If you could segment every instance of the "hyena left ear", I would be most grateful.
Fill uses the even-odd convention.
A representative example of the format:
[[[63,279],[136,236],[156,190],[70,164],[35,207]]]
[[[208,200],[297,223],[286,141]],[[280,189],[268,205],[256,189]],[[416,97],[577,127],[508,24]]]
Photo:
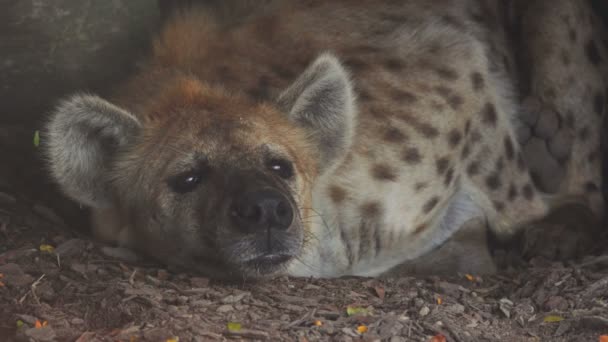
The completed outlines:
[[[351,143],[355,125],[356,109],[355,99],[349,75],[335,56],[326,53],[319,56],[278,98],[278,103],[288,114],[291,120],[301,127],[308,131],[320,154],[319,168],[322,173],[344,156]]]

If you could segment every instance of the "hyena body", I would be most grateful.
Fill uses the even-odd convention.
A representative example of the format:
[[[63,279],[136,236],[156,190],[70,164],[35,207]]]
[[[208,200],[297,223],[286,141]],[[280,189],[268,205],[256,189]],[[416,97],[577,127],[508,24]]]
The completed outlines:
[[[604,109],[604,85],[598,71],[606,55],[596,42],[591,10],[583,3],[563,0],[539,11],[532,5],[510,6],[494,1],[268,1],[234,17],[229,12],[202,6],[178,12],[170,18],[155,43],[153,53],[139,74],[117,89],[111,104],[97,97],[78,95],[61,103],[49,124],[49,156],[52,173],[69,196],[92,207],[98,236],[144,252],[164,261],[219,276],[239,274],[260,275],[282,272],[298,276],[380,275],[395,266],[430,252],[467,224],[487,225],[498,236],[510,236],[529,222],[545,217],[551,208],[551,198],[576,198],[601,216],[599,157],[589,157],[599,149],[599,128]],[[520,95],[511,38],[505,29],[512,21],[509,10],[543,14],[550,28],[541,29],[533,18],[525,18],[516,26],[529,31],[531,46],[523,42],[525,65],[530,68],[527,92],[558,113],[559,123],[573,138],[562,144],[572,151],[561,161],[567,174],[552,197],[537,191],[517,136]],[[567,56],[570,64],[564,71],[555,71]],[[551,42],[564,45],[559,49],[547,46]]]

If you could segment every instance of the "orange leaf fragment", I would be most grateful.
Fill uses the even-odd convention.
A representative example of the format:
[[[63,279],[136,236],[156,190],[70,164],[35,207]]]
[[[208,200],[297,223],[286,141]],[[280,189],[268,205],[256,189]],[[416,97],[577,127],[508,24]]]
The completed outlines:
[[[429,342],[447,342],[447,340],[445,336],[441,334],[437,334],[431,338]]]
[[[443,301],[441,297],[437,297],[437,304],[440,305],[444,302]]]
[[[37,319],[35,322],[35,328],[38,329],[39,329],[48,325],[48,322],[47,321],[41,322],[41,321]]]
[[[4,276],[4,274],[2,273],[0,273],[0,278],[3,278]]]
[[[465,274],[466,279],[472,282],[475,281],[475,277],[470,274]]]
[[[368,327],[364,325],[361,325],[357,327],[357,331],[359,334],[363,334],[367,332],[368,331]]]
[[[601,335],[599,338],[599,342],[608,342],[608,335]]]
[[[314,323],[315,326],[322,326],[323,324],[323,322],[319,320],[316,320]]]
[[[4,283],[0,281],[0,287],[4,287],[6,285]]]

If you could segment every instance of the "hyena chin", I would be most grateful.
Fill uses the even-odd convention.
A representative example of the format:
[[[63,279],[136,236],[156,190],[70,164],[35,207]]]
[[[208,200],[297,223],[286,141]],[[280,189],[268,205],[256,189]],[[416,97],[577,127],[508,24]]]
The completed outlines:
[[[528,230],[529,223],[545,217],[563,198],[575,198],[600,217],[603,206],[598,158],[586,157],[599,148],[599,135],[605,104],[602,62],[608,60],[603,45],[593,43],[599,29],[586,19],[577,19],[571,47],[547,51],[533,32],[559,35],[563,27],[554,24],[539,30],[535,26],[574,13],[593,15],[586,1],[560,0],[551,2],[551,11],[541,6],[521,6],[505,12],[505,2],[422,0],[394,1],[228,1],[198,4],[173,12],[154,41],[152,53],[136,74],[115,88],[108,100],[89,94],[75,94],[59,103],[47,124],[44,142],[50,173],[69,197],[91,208],[95,235],[103,241],[130,248],[166,263],[217,277],[264,277],[281,274],[330,278],[345,275],[378,276],[409,262],[417,263],[410,270],[484,273],[495,269],[484,238],[476,238],[475,231],[506,239]],[[520,116],[515,49],[530,72],[530,95],[540,102],[541,116],[556,111],[557,130],[537,119],[532,130],[548,142],[543,155],[530,157],[519,130],[526,119]],[[530,174],[547,178],[534,167],[536,161],[559,156],[564,176],[558,191],[542,194]],[[588,86],[564,87],[549,66],[567,58],[569,68]],[[510,45],[509,32],[532,32],[517,50]],[[560,233],[564,241],[541,239],[557,250],[576,241]],[[520,21],[508,21],[511,11],[523,11]],[[584,35],[586,43],[579,49],[576,40]],[[449,245],[462,237],[463,244]],[[504,28],[521,24],[520,30]]]

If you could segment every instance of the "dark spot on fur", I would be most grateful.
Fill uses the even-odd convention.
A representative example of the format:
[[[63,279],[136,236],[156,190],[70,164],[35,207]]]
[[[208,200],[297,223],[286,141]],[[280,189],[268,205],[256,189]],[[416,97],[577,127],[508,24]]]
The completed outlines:
[[[450,131],[448,135],[448,142],[451,147],[454,148],[458,146],[462,140],[462,135],[458,129],[454,129]]]
[[[482,122],[488,125],[495,126],[497,121],[497,115],[495,106],[491,103],[486,103],[486,104],[482,110]]]
[[[478,129],[473,129],[472,134],[471,132],[470,139],[471,143],[478,143],[481,139],[482,138],[481,134]]]
[[[465,124],[465,128],[464,131],[465,135],[468,135],[469,131],[470,133],[471,125],[471,119],[468,119]]]
[[[390,143],[400,143],[404,142],[407,138],[405,134],[400,130],[396,128],[393,127],[386,130],[383,137],[383,140]]]
[[[495,166],[496,172],[500,172],[504,167],[504,161],[503,157],[499,157],[496,162]]]
[[[504,138],[504,141],[505,155],[508,160],[514,160],[515,156],[515,152],[513,142],[510,137],[510,136],[506,135]]]
[[[424,182],[417,182],[414,186],[414,190],[417,192],[419,192],[423,190],[428,187],[428,183]]]
[[[447,169],[449,166],[449,161],[448,157],[443,157],[436,160],[436,165],[437,173],[440,175],[444,173]]]
[[[605,100],[603,94],[600,92],[598,92],[594,97],[594,109],[595,113],[599,116],[602,116],[604,111]]]
[[[334,185],[333,185],[329,187],[329,195],[331,199],[335,204],[339,204],[343,202],[347,195],[345,190],[341,187]]]
[[[402,158],[402,160],[408,163],[409,164],[418,164],[421,160],[422,158],[417,148],[411,147],[407,147],[404,151]]]
[[[398,72],[402,70],[405,66],[405,65],[402,60],[395,58],[390,58],[386,60],[385,60],[384,64],[385,68],[393,72]]]
[[[463,146],[463,148],[461,154],[461,159],[465,159],[469,156],[471,151],[470,146],[470,145],[467,141]]]
[[[270,98],[270,91],[271,79],[267,76],[261,76],[258,81],[256,86],[255,87],[250,89],[248,93],[254,98],[258,100],[266,100]]]
[[[364,217],[369,218],[378,217],[380,213],[381,209],[380,204],[377,202],[367,202],[361,206],[361,212]]]
[[[473,72],[471,75],[471,80],[473,89],[476,91],[480,91],[484,89],[485,81],[482,74],[479,72]]]
[[[439,131],[434,127],[427,123],[421,121],[414,116],[408,113],[404,113],[397,117],[403,120],[418,132],[425,137],[430,139],[435,138],[439,135]]]
[[[585,46],[587,56],[590,62],[595,65],[599,65],[602,61],[602,57],[601,57],[598,49],[594,41],[590,40],[586,45],[586,48]]]
[[[526,164],[521,153],[519,153],[517,159],[517,163],[518,169],[522,172],[526,171]]]
[[[448,103],[453,110],[458,110],[464,102],[464,99],[460,96],[455,94],[451,96],[447,99],[447,101]]]
[[[497,201],[493,201],[494,209],[495,207],[496,211],[500,212],[504,211],[505,206],[503,202]]]
[[[480,170],[480,163],[477,161],[472,161],[467,167],[467,174],[472,177],[473,176],[478,174]]]
[[[424,223],[417,225],[416,228],[414,230],[414,235],[417,235],[421,233],[428,228],[428,224]]]
[[[511,183],[510,187],[509,185],[508,196],[508,200],[511,202],[515,200],[517,198],[518,194],[517,187],[516,188],[515,184]]]
[[[344,59],[344,63],[347,67],[349,69],[356,72],[359,71],[364,71],[370,68],[369,64],[366,62],[360,59],[356,58],[349,58],[345,60]]]
[[[497,190],[501,187],[502,183],[498,174],[499,173],[494,172],[486,178],[486,185],[492,190]]]
[[[390,95],[392,99],[398,102],[406,104],[411,104],[417,101],[417,97],[413,94],[410,92],[398,89],[393,89],[395,90],[392,90]]]
[[[458,79],[458,74],[456,71],[446,67],[442,67],[444,68],[438,68],[436,71],[439,76],[444,79],[447,80],[453,81]]]
[[[433,210],[438,203],[439,203],[439,198],[436,196],[426,202],[423,206],[423,208],[422,208],[424,213],[427,214],[432,210]]]
[[[534,189],[532,185],[528,183],[522,188],[522,192],[525,199],[530,200],[532,200],[534,197]]]
[[[449,168],[446,173],[444,180],[444,184],[446,187],[449,186],[452,181],[454,173],[454,168]]]
[[[436,93],[441,96],[452,109],[457,110],[459,109],[464,102],[464,100],[460,95],[456,94],[450,89],[444,86],[436,86],[435,89]]]
[[[383,164],[375,164],[372,168],[371,172],[374,178],[380,181],[394,181],[397,177],[396,173],[395,172],[392,168],[387,165]]]

